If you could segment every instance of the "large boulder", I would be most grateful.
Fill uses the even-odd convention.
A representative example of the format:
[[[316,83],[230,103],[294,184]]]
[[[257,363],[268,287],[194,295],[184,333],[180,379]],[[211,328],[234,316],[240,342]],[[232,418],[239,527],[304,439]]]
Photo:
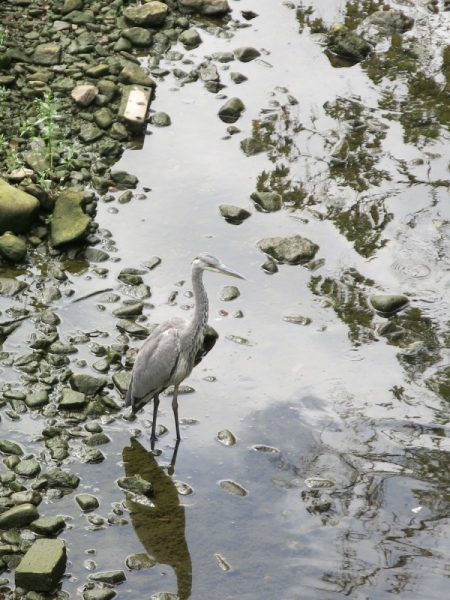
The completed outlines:
[[[54,247],[79,240],[86,234],[90,221],[89,217],[82,210],[83,194],[73,189],[66,189],[58,197],[56,201],[51,224],[51,242]]]
[[[36,218],[39,208],[39,201],[31,195],[26,193],[21,190],[10,185],[0,178],[0,235],[8,231],[16,234],[27,232],[31,224]]]

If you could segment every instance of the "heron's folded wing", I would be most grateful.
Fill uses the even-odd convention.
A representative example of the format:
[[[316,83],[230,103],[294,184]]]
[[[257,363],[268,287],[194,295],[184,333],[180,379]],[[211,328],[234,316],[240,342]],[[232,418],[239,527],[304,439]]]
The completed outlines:
[[[132,393],[135,399],[142,399],[152,393],[156,393],[169,385],[171,375],[176,367],[180,351],[179,331],[174,328],[169,328],[154,335],[156,331],[145,341],[138,354],[133,368],[132,387]]]

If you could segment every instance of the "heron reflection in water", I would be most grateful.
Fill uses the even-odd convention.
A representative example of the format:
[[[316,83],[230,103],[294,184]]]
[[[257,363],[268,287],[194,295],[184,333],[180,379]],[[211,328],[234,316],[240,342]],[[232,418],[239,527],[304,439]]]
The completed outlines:
[[[123,459],[125,467],[126,476],[140,475],[145,480],[152,483],[155,495],[150,498],[154,506],[144,505],[133,501],[133,495],[127,492],[127,504],[130,510],[131,521],[135,531],[146,552],[154,558],[157,563],[168,565],[173,568],[177,581],[177,595],[180,600],[186,600],[190,598],[192,586],[192,564],[185,536],[185,508],[180,504],[178,492],[172,479],[157,462],[154,455],[146,450],[136,439],[132,438],[130,447],[123,448]]]
[[[191,372],[201,357],[207,326],[209,305],[207,294],[202,281],[203,271],[208,270],[242,279],[246,277],[227,267],[214,255],[207,253],[202,253],[195,258],[192,264],[192,284],[195,301],[195,311],[190,321],[177,317],[173,317],[154,329],[144,342],[135,360],[129,389],[126,398],[126,406],[131,406],[133,415],[153,399],[153,417],[151,437],[152,448],[156,439],[156,424],[160,393],[170,386],[174,385],[174,391],[172,405],[175,421],[177,440],[181,439],[180,435],[178,413],[178,395],[179,385]]]

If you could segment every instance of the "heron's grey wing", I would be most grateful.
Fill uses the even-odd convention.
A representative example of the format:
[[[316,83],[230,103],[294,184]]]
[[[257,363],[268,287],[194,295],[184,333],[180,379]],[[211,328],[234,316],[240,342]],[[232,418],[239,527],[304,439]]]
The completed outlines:
[[[132,374],[132,378],[126,400],[126,406],[132,405],[134,412],[153,398],[154,395],[169,385],[171,376],[177,365],[180,352],[180,332],[186,325],[185,320],[176,318],[164,323],[156,328],[145,341],[136,358]]]

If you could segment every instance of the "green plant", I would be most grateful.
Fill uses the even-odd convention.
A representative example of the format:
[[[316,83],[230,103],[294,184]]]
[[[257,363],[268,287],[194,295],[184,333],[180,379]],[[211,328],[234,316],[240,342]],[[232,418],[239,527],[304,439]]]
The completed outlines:
[[[19,128],[20,130],[20,137],[29,138],[31,138],[35,136],[36,131],[34,123],[32,125],[26,118],[22,118],[20,122]]]
[[[36,99],[35,101],[38,108],[38,117],[35,123],[36,126],[40,126],[41,137],[45,142],[48,151],[50,167],[51,172],[53,169],[53,163],[57,138],[60,132],[60,128],[57,121],[60,118],[51,92],[46,93],[42,99]]]
[[[6,157],[5,162],[10,172],[16,169],[19,169],[24,166],[23,158],[17,150],[13,149],[6,150]]]
[[[66,138],[62,138],[58,144],[58,150],[61,155],[61,158],[60,162],[68,167],[73,167],[75,159],[78,157],[79,149],[79,145],[75,142],[71,142]]]
[[[8,30],[7,30],[2,27],[0,27],[0,45],[5,45],[3,44],[7,41],[9,33]]]

